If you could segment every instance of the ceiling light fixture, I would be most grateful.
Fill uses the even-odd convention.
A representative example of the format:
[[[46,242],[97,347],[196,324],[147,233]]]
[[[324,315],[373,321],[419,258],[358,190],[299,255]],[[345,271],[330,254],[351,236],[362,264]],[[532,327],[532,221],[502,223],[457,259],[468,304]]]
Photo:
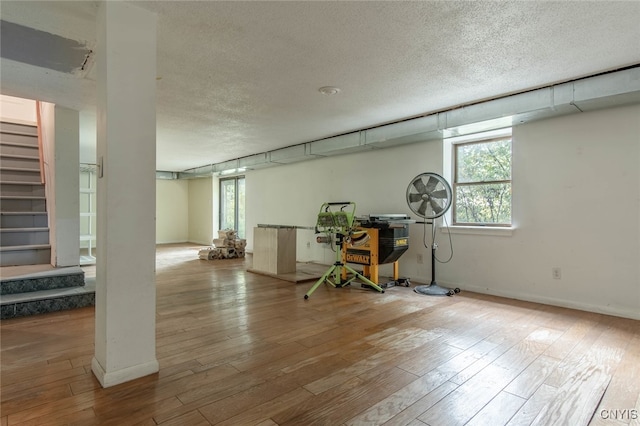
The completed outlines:
[[[318,89],[318,91],[324,95],[328,95],[326,96],[338,94],[341,90],[340,88],[332,86],[325,86]]]

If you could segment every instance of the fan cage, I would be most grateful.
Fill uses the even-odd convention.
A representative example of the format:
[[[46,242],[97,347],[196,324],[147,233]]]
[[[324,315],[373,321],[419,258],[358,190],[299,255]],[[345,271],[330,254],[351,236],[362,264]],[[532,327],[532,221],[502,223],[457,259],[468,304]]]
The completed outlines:
[[[407,204],[413,213],[425,219],[434,219],[444,215],[451,206],[452,200],[452,191],[450,186],[446,180],[441,176],[435,173],[427,172],[419,175],[412,179],[407,188]]]

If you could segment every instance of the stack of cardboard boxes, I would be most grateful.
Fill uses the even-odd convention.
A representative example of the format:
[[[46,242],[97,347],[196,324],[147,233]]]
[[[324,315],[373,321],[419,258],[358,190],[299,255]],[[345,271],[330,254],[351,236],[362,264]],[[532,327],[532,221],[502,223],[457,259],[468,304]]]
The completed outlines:
[[[213,246],[202,248],[199,252],[199,258],[205,260],[236,258],[241,258],[245,257],[246,239],[237,239],[235,230],[227,229],[218,231],[218,238],[213,240]]]

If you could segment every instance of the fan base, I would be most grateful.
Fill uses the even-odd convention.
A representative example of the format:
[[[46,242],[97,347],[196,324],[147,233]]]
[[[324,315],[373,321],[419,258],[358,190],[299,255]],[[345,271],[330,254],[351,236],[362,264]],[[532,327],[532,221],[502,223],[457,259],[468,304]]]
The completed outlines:
[[[433,282],[431,284],[427,285],[416,286],[414,289],[414,292],[425,295],[438,296],[450,296],[454,294],[453,290],[439,286],[437,283]]]

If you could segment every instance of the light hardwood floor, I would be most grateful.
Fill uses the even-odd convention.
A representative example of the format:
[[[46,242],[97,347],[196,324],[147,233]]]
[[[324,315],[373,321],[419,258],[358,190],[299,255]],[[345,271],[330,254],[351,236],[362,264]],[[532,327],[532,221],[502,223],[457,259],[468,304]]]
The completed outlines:
[[[94,333],[93,308],[4,321],[1,325],[1,425],[97,424],[112,425],[413,425],[612,425],[639,424],[640,408],[640,322],[626,319],[465,292],[453,297],[420,296],[407,287],[390,288],[384,295],[355,286],[339,289],[322,286],[306,301],[302,297],[313,283],[297,284],[246,272],[249,259],[200,261],[193,245],[158,246],[157,265],[157,355],[160,373],[103,390],[90,372]]]

